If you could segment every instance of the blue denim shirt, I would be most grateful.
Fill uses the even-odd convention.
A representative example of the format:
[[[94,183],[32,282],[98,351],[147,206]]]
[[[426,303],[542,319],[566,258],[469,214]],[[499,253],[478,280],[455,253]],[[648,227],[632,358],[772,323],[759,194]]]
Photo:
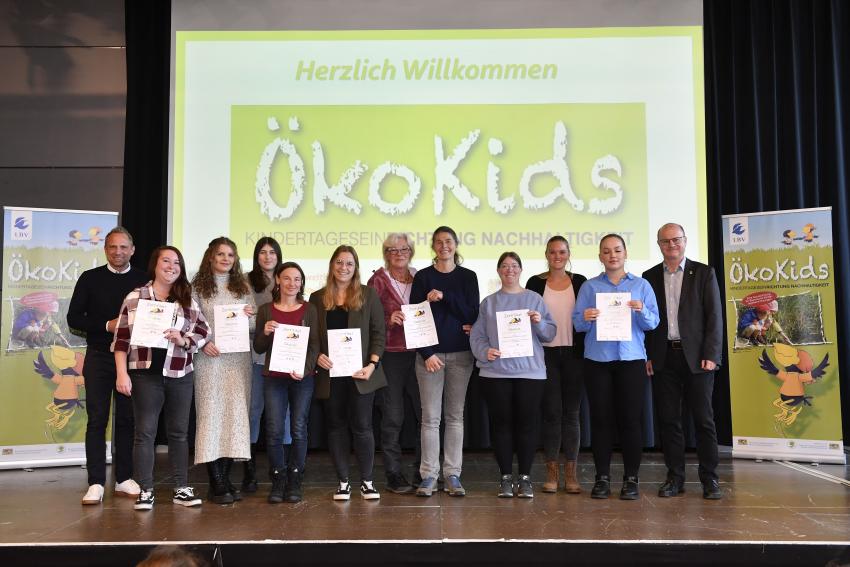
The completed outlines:
[[[572,316],[574,330],[586,333],[584,357],[599,362],[639,360],[646,360],[646,352],[644,342],[644,332],[654,329],[660,321],[656,297],[650,284],[644,279],[629,273],[615,286],[604,272],[598,276],[590,279],[581,287]],[[584,311],[589,308],[596,308],[596,293],[623,293],[630,292],[632,300],[638,299],[644,303],[640,312],[632,311],[632,341],[598,341],[596,337],[596,322],[584,320]]]

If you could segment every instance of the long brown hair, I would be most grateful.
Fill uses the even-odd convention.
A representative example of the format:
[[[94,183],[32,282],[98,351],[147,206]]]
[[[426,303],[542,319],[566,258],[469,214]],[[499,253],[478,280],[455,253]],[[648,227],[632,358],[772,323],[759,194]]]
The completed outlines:
[[[220,245],[226,245],[234,251],[234,262],[229,272],[227,288],[233,296],[237,298],[247,295],[250,291],[245,277],[242,271],[236,244],[227,237],[221,236],[211,241],[203,257],[198,271],[192,281],[192,285],[200,297],[208,299],[215,295],[217,288],[211,264],[212,260]]]
[[[172,251],[177,255],[180,267],[180,273],[171,287],[170,294],[183,308],[187,308],[191,307],[191,293],[192,289],[187,277],[185,264],[183,256],[179,249],[173,246],[165,245],[152,250],[148,265],[148,274],[152,281],[155,280],[155,271],[160,256],[163,251],[168,250]]]
[[[353,276],[346,290],[345,301],[341,307],[347,311],[355,311],[362,308],[364,301],[360,278],[359,263],[359,259],[355,249],[347,245],[340,245],[334,251],[329,262],[329,268],[326,280],[326,284],[322,298],[323,305],[326,310],[332,310],[336,305],[336,296],[338,289],[333,273],[334,264],[339,255],[346,252],[350,253],[354,259],[355,267]]]
[[[270,283],[268,276],[259,264],[259,256],[261,249],[268,244],[275,252],[277,257],[277,264],[276,268],[280,266],[282,262],[282,251],[280,245],[274,238],[266,236],[259,239],[254,248],[252,269],[248,274],[248,278],[251,286],[256,293],[260,293],[266,289]]]

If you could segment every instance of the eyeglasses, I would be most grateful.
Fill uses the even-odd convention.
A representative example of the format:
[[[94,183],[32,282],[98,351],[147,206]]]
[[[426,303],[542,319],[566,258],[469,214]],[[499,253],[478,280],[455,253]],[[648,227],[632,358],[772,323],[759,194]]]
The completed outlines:
[[[504,271],[517,271],[521,270],[521,268],[518,264],[514,263],[515,264],[503,264],[499,266],[499,270],[500,269]]]
[[[666,247],[674,245],[681,245],[685,240],[685,236],[680,236],[682,237],[678,237],[667,239],[662,239],[658,240],[658,244]]]
[[[410,253],[411,249],[408,247],[404,247],[400,248],[385,248],[385,252],[391,255],[406,255]]]

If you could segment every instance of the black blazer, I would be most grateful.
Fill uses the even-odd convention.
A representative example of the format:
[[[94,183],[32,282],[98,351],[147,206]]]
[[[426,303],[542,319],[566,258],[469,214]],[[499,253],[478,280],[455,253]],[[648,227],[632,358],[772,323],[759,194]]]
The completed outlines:
[[[712,360],[719,366],[722,361],[722,347],[723,333],[722,310],[719,290],[714,268],[687,258],[684,269],[678,314],[679,331],[685,356],[692,373],[702,373],[701,360]],[[668,325],[665,294],[663,264],[658,264],[643,273],[643,278],[649,282],[655,292],[659,310],[660,322],[656,329],[645,333],[645,342],[648,358],[652,363],[655,374],[663,369],[667,350]]]
[[[545,290],[547,271],[546,273],[535,275],[529,278],[526,284],[526,289],[533,291],[543,296]],[[581,333],[573,330],[573,345],[576,350],[576,356],[583,359],[584,353],[584,337],[585,333]],[[587,280],[584,275],[567,272],[572,281],[572,286],[576,299],[583,283]]]
[[[362,285],[364,304],[360,310],[348,312],[348,323],[350,328],[361,328],[361,348],[364,364],[370,359],[370,355],[374,354],[381,358],[384,352],[386,337],[383,307],[377,294],[373,288]],[[317,309],[319,338],[321,353],[328,354],[327,313],[322,302],[323,288],[311,294],[309,301]],[[360,394],[366,394],[388,385],[382,366],[378,365],[368,380],[353,380]],[[330,379],[329,372],[317,365],[317,371],[314,396],[318,399],[327,399],[330,395]]]

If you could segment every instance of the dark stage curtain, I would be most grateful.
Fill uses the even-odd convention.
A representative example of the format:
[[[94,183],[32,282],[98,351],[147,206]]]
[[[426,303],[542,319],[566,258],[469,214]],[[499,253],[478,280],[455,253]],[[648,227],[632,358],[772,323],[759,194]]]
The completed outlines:
[[[841,323],[850,321],[849,282],[850,209],[848,205],[847,171],[850,160],[850,7],[845,0],[765,1],[761,0],[708,0],[704,3],[709,247],[713,266],[723,267],[720,215],[826,206],[833,207],[833,233],[837,303],[838,337],[828,337],[839,344],[839,367],[845,373],[850,371],[850,343]],[[731,443],[731,434],[728,374],[725,370],[717,375],[715,404],[720,441]],[[843,379],[841,385],[844,440],[850,438],[850,380]]]
[[[723,257],[720,216],[728,214],[823,206],[833,206],[838,322],[850,322],[850,304],[845,297],[850,279],[848,244],[850,240],[850,209],[848,205],[847,167],[850,162],[850,59],[850,7],[845,0],[706,0],[704,7],[709,250],[711,262],[722,276]],[[137,238],[137,263],[145,264],[149,251],[166,240],[170,39],[170,1],[156,0],[149,2],[125,2],[128,84],[123,221]],[[725,365],[716,377],[715,403],[719,440],[726,445],[732,443],[728,373]],[[467,413],[475,416],[467,432],[470,447],[488,445],[486,414],[473,387]],[[841,383],[844,439],[850,439],[850,379]],[[850,370],[848,335],[839,325],[839,366]]]
[[[125,132],[124,181],[121,222],[134,236],[136,251],[132,263],[146,270],[150,253],[155,248],[166,243],[167,219],[169,103],[170,79],[170,23],[171,3],[167,0],[133,1],[126,0],[125,5],[125,19],[127,78],[127,103]]]

